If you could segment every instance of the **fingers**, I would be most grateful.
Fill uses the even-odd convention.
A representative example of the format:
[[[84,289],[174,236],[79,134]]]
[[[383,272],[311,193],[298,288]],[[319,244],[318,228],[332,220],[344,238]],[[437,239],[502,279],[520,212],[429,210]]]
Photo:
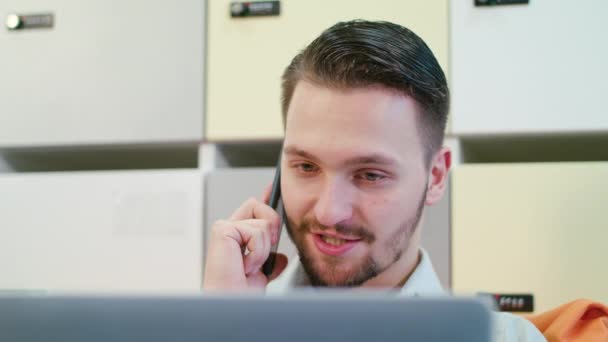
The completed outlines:
[[[247,281],[248,285],[252,288],[263,288],[271,281],[277,278],[286,268],[288,261],[287,256],[283,254],[277,254],[275,258],[275,265],[272,273],[270,277],[266,277],[261,270],[259,270],[247,276]]]
[[[241,220],[255,218],[262,219],[266,219],[270,221],[278,219],[278,215],[275,210],[266,204],[254,198],[251,198],[246,201],[234,212],[230,218],[230,220]]]
[[[280,217],[276,211],[267,205],[254,198],[251,198],[244,202],[232,215],[229,220],[233,221],[237,221],[253,219],[260,219],[268,221],[270,223],[269,228],[271,230],[273,243],[278,240],[278,232],[280,228]]]
[[[212,228],[209,241],[203,286],[207,289],[243,289],[259,283],[265,285],[269,279],[274,279],[285,267],[287,258],[280,257],[277,261],[271,277],[265,277],[261,271],[262,266],[267,259],[274,245],[278,244],[280,229],[280,218],[276,211],[261,201],[251,198],[238,208],[228,220],[217,221]],[[245,249],[249,252],[244,254]]]
[[[268,284],[268,280],[266,276],[260,271],[247,276],[247,277],[246,281],[249,289],[259,289],[263,290],[267,285]]]
[[[247,277],[257,271],[267,258],[271,249],[271,232],[268,221],[260,219],[250,219],[248,220],[234,221],[220,220],[213,225],[210,237],[211,241],[208,249],[203,286],[207,289],[232,289],[247,288]],[[243,252],[244,247],[250,251],[245,257]]]
[[[288,259],[287,256],[281,253],[277,253],[275,257],[275,264],[272,273],[268,278],[268,281],[271,281],[277,278],[285,269],[288,263]]]
[[[269,183],[265,188],[262,194],[261,201],[266,204],[270,203],[269,202],[272,191],[272,183]]]
[[[244,258],[243,265],[246,276],[247,275],[258,272],[270,254],[271,246],[270,230],[254,226],[249,226],[243,229],[249,235],[245,242],[249,253]]]
[[[245,246],[249,252],[243,259],[243,268],[246,276],[248,276],[260,271],[263,265],[270,255],[272,248],[278,241],[274,239],[271,232],[267,221],[259,219],[252,219],[235,222],[224,222],[233,228],[231,232],[224,233],[225,236],[235,240],[236,245],[241,247]],[[275,264],[271,275],[268,279],[275,279],[283,270],[287,264],[287,256],[277,253],[275,257]]]

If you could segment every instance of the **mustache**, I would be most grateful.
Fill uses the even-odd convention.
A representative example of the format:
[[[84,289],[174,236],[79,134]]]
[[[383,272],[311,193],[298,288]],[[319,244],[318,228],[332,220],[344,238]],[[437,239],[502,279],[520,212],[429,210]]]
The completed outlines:
[[[299,227],[306,232],[311,232],[315,227],[315,230],[326,231],[331,230],[343,235],[350,237],[361,239],[369,243],[373,242],[376,239],[374,234],[367,230],[365,227],[357,225],[346,225],[340,224],[332,226],[328,226],[320,224],[317,220],[311,219],[304,219]]]

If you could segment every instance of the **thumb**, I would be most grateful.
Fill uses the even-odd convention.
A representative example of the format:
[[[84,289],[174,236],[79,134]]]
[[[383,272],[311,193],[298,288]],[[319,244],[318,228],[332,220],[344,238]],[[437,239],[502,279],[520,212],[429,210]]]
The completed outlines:
[[[272,273],[268,278],[269,282],[275,279],[284,271],[287,266],[288,262],[288,259],[286,255],[281,253],[277,253],[275,259],[275,264]]]

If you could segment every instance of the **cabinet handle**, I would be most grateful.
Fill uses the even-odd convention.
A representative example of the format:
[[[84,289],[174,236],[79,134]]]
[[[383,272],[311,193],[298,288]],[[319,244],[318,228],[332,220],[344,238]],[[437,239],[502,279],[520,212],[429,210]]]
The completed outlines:
[[[7,30],[18,30],[30,28],[52,28],[54,24],[54,16],[52,13],[38,14],[27,14],[21,15],[14,13],[10,13],[6,18],[5,23]]]

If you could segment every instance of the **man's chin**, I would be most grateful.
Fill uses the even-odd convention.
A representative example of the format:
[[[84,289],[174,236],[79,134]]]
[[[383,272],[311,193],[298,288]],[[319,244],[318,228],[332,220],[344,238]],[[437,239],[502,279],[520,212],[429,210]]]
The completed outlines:
[[[315,286],[324,287],[348,287],[354,285],[348,285],[352,282],[350,280],[353,276],[339,274],[321,273],[315,273],[311,274],[308,274],[311,282],[311,285]]]
[[[377,265],[371,257],[362,255],[358,252],[347,257],[338,257],[325,255],[317,249],[311,237],[310,239],[303,239],[302,248],[298,248],[302,265],[307,274],[312,286],[327,287],[346,287],[359,286],[368,279],[376,275]]]
[[[369,267],[365,267],[350,265],[335,265],[317,261],[313,264],[307,264],[304,259],[302,263],[308,276],[312,286],[329,287],[349,287],[358,286],[370,278],[376,275],[374,271],[369,269]]]

